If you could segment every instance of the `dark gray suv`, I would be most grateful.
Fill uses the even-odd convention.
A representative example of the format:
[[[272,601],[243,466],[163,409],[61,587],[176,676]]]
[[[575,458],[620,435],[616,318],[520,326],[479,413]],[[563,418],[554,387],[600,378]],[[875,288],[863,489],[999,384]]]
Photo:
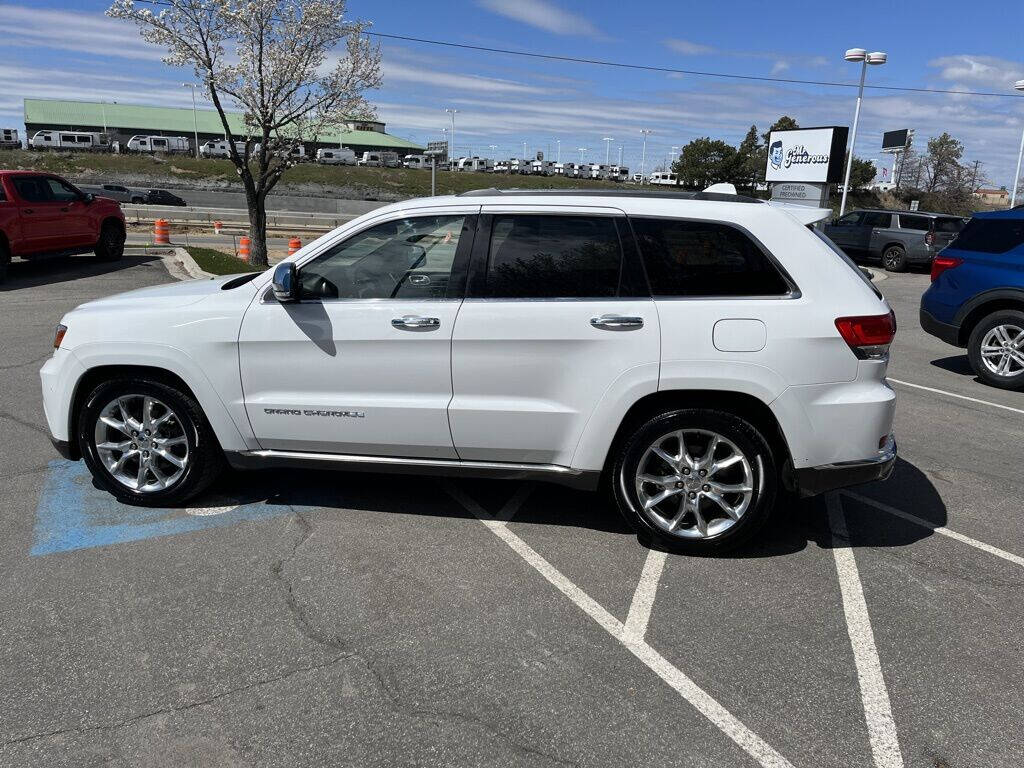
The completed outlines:
[[[950,243],[964,226],[964,219],[944,214],[916,211],[858,210],[846,214],[823,227],[826,235],[851,256],[879,258],[887,271],[904,272],[912,264],[930,264],[936,253]]]

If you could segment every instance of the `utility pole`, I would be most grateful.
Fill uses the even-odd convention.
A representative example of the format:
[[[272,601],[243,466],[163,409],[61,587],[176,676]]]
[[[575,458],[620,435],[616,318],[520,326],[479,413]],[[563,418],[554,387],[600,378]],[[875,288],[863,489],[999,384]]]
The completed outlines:
[[[610,158],[610,143],[615,140],[610,137],[605,137],[602,139],[606,144],[606,160],[605,164],[608,165]]]
[[[452,108],[446,108],[445,112],[451,115],[451,135],[450,158],[455,158],[456,154],[456,150],[455,141],[456,137],[455,120],[455,116],[459,110]]]
[[[556,139],[556,162],[560,162],[560,143],[561,145],[560,139]]]
[[[981,162],[976,160],[974,163],[974,167],[972,175],[971,186],[971,192],[973,193],[976,189],[977,180],[978,174],[978,169]]]

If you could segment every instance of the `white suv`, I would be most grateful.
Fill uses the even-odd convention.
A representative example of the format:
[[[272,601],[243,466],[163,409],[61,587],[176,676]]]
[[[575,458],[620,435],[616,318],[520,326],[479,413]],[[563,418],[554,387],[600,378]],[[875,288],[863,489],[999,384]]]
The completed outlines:
[[[628,520],[649,540],[679,551],[711,551],[736,544],[763,526],[780,487],[805,495],[888,476],[896,458],[891,429],[896,398],[884,378],[896,320],[883,298],[845,257],[807,225],[812,214],[727,194],[658,192],[482,192],[412,200],[380,208],[318,239],[269,272],[148,288],[85,304],[62,318],[53,356],[41,370],[45,410],[54,441],[65,457],[84,458],[96,481],[125,503],[179,505],[207,488],[226,462],[237,468],[303,465],[362,470],[546,479],[588,489],[604,484]]]

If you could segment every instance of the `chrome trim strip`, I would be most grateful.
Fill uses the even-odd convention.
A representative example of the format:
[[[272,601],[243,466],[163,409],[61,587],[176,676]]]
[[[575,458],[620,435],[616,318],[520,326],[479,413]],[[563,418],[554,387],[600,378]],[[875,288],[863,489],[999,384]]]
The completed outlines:
[[[870,458],[839,462],[819,466],[813,469],[844,469],[860,467],[867,467],[884,464],[893,460],[897,454],[897,449],[894,434],[889,434],[885,445],[876,456]]]
[[[343,463],[418,467],[431,468],[470,469],[541,473],[565,476],[581,476],[585,471],[559,465],[473,461],[467,461],[451,459],[425,459],[347,454],[331,454],[312,452],[286,451],[266,449],[240,452],[242,456],[265,459],[278,459]]]

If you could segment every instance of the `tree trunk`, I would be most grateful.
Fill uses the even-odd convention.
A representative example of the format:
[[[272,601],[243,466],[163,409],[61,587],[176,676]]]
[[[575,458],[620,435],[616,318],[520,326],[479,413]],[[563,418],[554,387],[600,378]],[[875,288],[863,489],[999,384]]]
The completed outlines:
[[[268,252],[266,240],[266,214],[264,197],[258,194],[247,191],[247,204],[250,223],[250,265],[258,267],[268,267]]]

